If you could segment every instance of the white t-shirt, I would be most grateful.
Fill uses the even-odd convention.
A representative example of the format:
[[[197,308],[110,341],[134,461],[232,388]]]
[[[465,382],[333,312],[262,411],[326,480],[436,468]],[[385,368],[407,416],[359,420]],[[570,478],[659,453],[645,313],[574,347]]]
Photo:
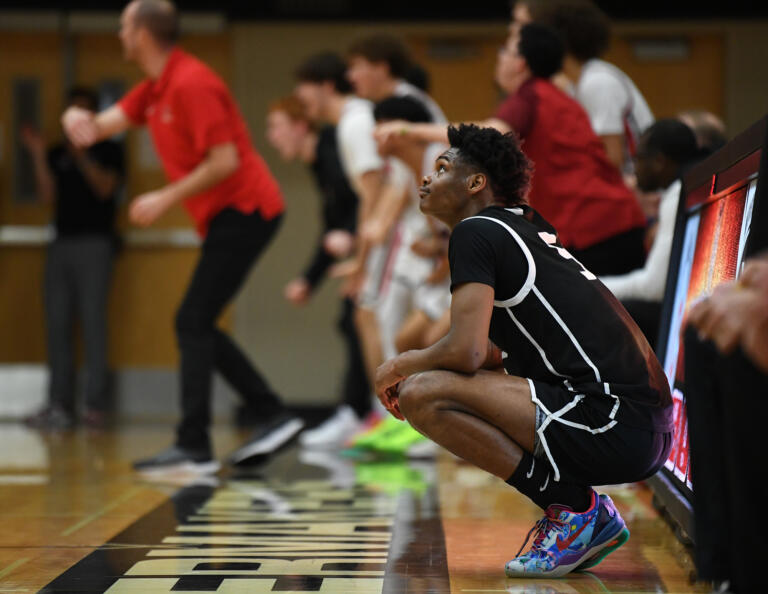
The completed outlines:
[[[373,136],[375,121],[373,115],[373,104],[366,100],[351,96],[344,104],[336,130],[340,158],[343,169],[354,190],[361,194],[360,179],[365,172],[380,170],[384,163],[378,152],[377,146]]]
[[[432,117],[433,123],[447,123],[447,119],[439,105],[425,92],[407,81],[401,80],[394,89],[394,95],[400,97],[412,97],[423,104]]]
[[[630,142],[631,146],[625,146],[626,165],[625,170],[632,171],[631,158],[640,136],[654,121],[654,117],[645,99],[633,82],[623,71],[609,63],[598,59],[592,59],[583,64],[580,78],[575,88],[575,97],[585,109],[588,114],[594,131],[598,136],[621,134],[625,134],[625,142]],[[627,140],[626,135],[631,135]]]
[[[664,190],[661,197],[657,232],[643,268],[637,269],[626,274],[618,276],[601,277],[600,279],[618,299],[638,299],[659,302],[663,300],[667,277],[667,273],[673,239],[676,216],[681,188],[681,182],[677,180]]]

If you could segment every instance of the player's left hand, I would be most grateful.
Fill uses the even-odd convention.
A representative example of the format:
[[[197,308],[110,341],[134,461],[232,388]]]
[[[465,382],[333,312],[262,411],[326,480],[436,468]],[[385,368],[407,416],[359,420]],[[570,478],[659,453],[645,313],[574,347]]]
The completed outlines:
[[[377,396],[384,407],[394,416],[400,420],[406,420],[399,409],[399,389],[401,382],[406,378],[395,371],[394,359],[390,359],[377,368],[375,378],[375,391]]]
[[[170,204],[162,190],[148,192],[136,197],[131,204],[129,208],[129,215],[130,219],[134,224],[145,227],[151,225],[169,208]]]
[[[745,265],[739,281],[743,286],[757,291],[768,298],[768,254],[764,254],[751,258]]]
[[[704,340],[708,339],[713,341],[721,352],[728,354],[738,345],[746,325],[750,323],[755,291],[748,290],[738,283],[734,282],[720,284],[710,296],[697,302],[691,309],[688,315],[688,322],[697,329],[700,337]]]

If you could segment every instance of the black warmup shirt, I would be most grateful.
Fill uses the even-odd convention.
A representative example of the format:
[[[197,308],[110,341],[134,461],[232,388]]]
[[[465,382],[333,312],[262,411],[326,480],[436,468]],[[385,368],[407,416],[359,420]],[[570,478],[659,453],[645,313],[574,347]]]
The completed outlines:
[[[61,144],[52,148],[48,154],[48,162],[53,174],[56,192],[54,221],[58,238],[88,234],[113,235],[116,206],[115,195],[102,199],[94,193],[65,144]],[[122,176],[123,172],[123,154],[120,145],[112,141],[103,141],[87,149],[88,157],[103,168],[111,170]]]
[[[327,126],[320,131],[316,150],[316,157],[311,169],[320,192],[323,223],[323,235],[330,230],[339,229],[354,233],[357,219],[358,197],[350,186],[342,167],[338,152],[334,126]],[[335,259],[323,249],[321,237],[312,260],[303,275],[312,287],[316,286]]]
[[[616,298],[595,276],[586,270],[561,246],[554,230],[540,215],[527,206],[510,209],[493,206],[459,223],[451,234],[449,250],[452,288],[467,282],[483,283],[494,288],[495,298],[489,333],[489,338],[507,354],[503,364],[509,374],[563,387],[573,394],[577,406],[589,406],[606,425],[613,420],[631,427],[663,432],[672,430],[672,406],[668,383],[662,368],[645,338]]]

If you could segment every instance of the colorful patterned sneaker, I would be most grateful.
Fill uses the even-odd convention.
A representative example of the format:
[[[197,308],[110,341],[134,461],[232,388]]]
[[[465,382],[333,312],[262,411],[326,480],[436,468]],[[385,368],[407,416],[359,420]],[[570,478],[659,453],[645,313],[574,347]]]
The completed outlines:
[[[615,550],[628,539],[629,533],[623,521],[613,505],[608,506],[605,500],[592,491],[592,504],[587,511],[580,513],[573,512],[568,507],[560,505],[550,505],[544,516],[529,533],[517,556],[505,565],[506,576],[535,578],[544,577],[560,577],[598,557],[600,562],[605,555],[601,555],[603,549]],[[520,555],[534,530],[537,534],[529,551]]]
[[[603,545],[597,552],[576,568],[577,571],[583,571],[598,565],[606,556],[620,547],[628,540],[630,534],[626,526],[616,535],[616,525],[625,525],[610,496],[600,493],[599,498],[600,502],[598,516],[593,534],[592,544],[593,548]]]

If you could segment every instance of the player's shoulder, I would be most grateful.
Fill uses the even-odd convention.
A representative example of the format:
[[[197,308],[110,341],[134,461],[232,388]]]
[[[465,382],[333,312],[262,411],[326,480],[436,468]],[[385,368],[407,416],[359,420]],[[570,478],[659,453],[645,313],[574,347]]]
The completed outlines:
[[[337,137],[343,141],[351,141],[362,136],[364,137],[371,136],[375,125],[372,107],[369,102],[363,100],[351,99],[345,106],[340,119],[337,125]]]
[[[187,91],[199,91],[207,89],[219,90],[227,87],[221,78],[209,65],[190,54],[182,53],[172,77],[172,84],[177,89]]]
[[[343,128],[351,127],[357,125],[360,121],[374,122],[373,109],[373,104],[369,101],[357,98],[350,98],[344,105],[342,109],[341,116],[338,123],[338,127]]]
[[[509,237],[514,231],[516,224],[515,215],[506,209],[499,207],[492,207],[483,210],[473,216],[464,219],[455,226],[452,235],[459,238],[475,236],[485,238],[486,240],[493,241]]]
[[[609,92],[624,91],[626,86],[623,72],[614,66],[601,60],[592,60],[587,63],[587,66],[583,70],[577,86],[580,95],[587,94],[598,100],[604,93]]]

